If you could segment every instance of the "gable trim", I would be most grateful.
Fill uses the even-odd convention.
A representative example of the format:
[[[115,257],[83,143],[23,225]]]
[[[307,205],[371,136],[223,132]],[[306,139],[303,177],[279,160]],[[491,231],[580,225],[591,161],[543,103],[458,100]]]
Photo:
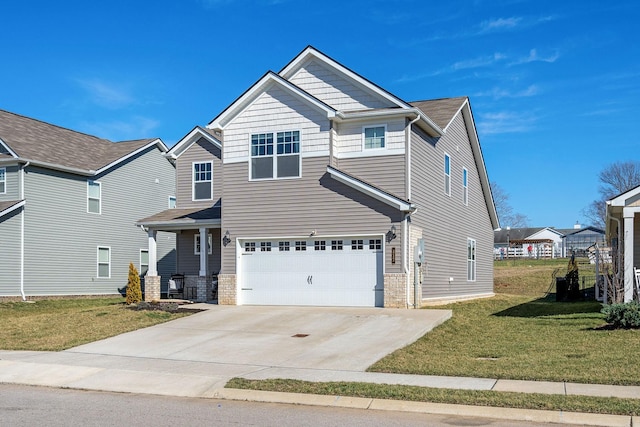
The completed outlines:
[[[414,212],[417,208],[415,205],[405,200],[401,199],[382,190],[361,180],[336,169],[330,166],[327,166],[327,172],[331,177],[344,184],[380,201],[397,209],[402,212]]]
[[[631,189],[612,198],[606,202],[607,205],[616,206],[626,206],[626,201],[631,198],[640,196],[640,185]]]
[[[164,153],[168,152],[168,147],[163,143],[161,139],[158,138],[141,147],[112,162],[95,171],[89,171],[93,173],[91,174],[97,175],[117,165],[142,152],[155,145]]]
[[[345,66],[321,52],[312,46],[309,45],[284,67],[278,74],[282,77],[287,80],[291,77],[294,70],[301,64],[311,57],[316,58],[332,68],[336,70],[360,86],[402,108],[412,108],[409,104]]]
[[[8,144],[6,144],[0,137],[0,145],[5,148],[10,155],[15,158],[19,158],[19,157],[11,148]]]
[[[204,138],[222,151],[222,143],[212,135],[200,126],[197,126],[186,135],[170,150],[166,153],[166,157],[175,160],[201,138]]]
[[[276,84],[303,100],[315,108],[325,113],[328,119],[335,117],[337,111],[327,104],[271,71],[269,71],[206,126],[209,129],[224,129],[229,122],[253,103],[257,97],[268,89],[269,85]]]

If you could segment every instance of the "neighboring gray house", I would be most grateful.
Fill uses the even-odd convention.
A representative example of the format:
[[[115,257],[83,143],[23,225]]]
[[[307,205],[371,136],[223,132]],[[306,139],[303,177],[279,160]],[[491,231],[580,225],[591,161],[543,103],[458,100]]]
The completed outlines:
[[[218,302],[227,304],[413,307],[414,303],[414,252],[418,239],[424,239],[424,261],[420,267],[417,306],[426,301],[493,295],[493,230],[499,226],[469,101],[466,97],[414,102],[405,102],[310,46],[305,49],[278,73],[268,72],[204,128],[196,127],[169,151],[177,167],[177,207],[140,220],[138,224],[149,228],[150,252],[157,242],[156,231],[177,232],[177,272],[185,275],[193,288],[193,299],[212,299],[212,280],[218,279]],[[212,242],[205,252],[203,242]]]
[[[0,244],[2,251],[0,258],[0,297],[27,297],[36,296],[116,294],[126,286],[129,261],[144,273],[149,263],[147,234],[134,223],[141,217],[168,207],[175,194],[175,167],[165,156],[167,148],[159,138],[116,143],[56,126],[9,112],[0,110]],[[158,238],[157,252],[161,273],[168,276],[175,268],[175,234],[167,233]]]

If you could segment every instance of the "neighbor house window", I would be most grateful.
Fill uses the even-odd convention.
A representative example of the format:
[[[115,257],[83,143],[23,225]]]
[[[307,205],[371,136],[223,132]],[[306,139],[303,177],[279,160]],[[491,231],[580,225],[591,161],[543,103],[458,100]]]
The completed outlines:
[[[449,154],[445,154],[444,157],[444,186],[445,194],[449,196],[451,195],[451,162]]]
[[[194,253],[195,255],[199,255],[201,251],[200,233],[194,235]],[[212,254],[212,234],[208,234],[208,254]]]
[[[0,168],[0,194],[5,194],[6,192],[6,168]]]
[[[149,262],[149,253],[147,249],[140,249],[139,262],[139,276],[143,278],[146,274],[148,270]]]
[[[175,196],[169,196],[168,201],[168,205],[169,209],[173,209],[176,208],[176,204],[177,200]]]
[[[193,200],[212,200],[212,188],[213,184],[212,175],[212,162],[207,162],[193,163]]]
[[[97,247],[97,278],[110,278],[110,266],[111,262],[110,255],[110,247]]]
[[[379,149],[385,147],[385,136],[386,126],[378,126],[374,127],[363,127],[364,149]]]
[[[300,131],[287,131],[276,133],[275,138],[273,133],[264,133],[251,135],[251,179],[266,179],[300,177]]]
[[[96,181],[89,180],[87,183],[87,212],[92,213],[101,214],[101,183]]]
[[[476,240],[468,238],[467,243],[467,281],[476,281]]]
[[[468,170],[465,168],[463,168],[463,183],[462,181],[463,187],[463,201],[464,205],[468,205]]]

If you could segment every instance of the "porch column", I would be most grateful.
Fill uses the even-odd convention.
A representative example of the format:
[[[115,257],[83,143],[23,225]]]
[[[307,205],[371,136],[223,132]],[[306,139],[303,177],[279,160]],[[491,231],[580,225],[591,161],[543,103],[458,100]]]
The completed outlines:
[[[629,302],[633,300],[633,292],[635,284],[634,282],[635,278],[633,269],[634,265],[634,219],[636,208],[623,208],[624,226],[624,295],[624,302]]]
[[[157,267],[157,231],[155,230],[149,229],[147,233],[148,233],[148,265],[147,276],[158,276]]]
[[[207,228],[199,228],[200,240],[200,263],[199,276],[203,277],[207,275],[208,268],[207,264],[208,260],[208,254],[209,248],[207,232]]]

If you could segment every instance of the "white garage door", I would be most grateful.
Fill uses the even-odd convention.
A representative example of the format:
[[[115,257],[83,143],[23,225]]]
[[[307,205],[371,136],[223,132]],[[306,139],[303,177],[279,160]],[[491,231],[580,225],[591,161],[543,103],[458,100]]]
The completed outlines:
[[[330,238],[299,240],[241,240],[241,253],[239,262],[240,280],[239,304],[270,305],[347,306],[364,306],[371,307],[383,305],[383,239],[379,237]]]

